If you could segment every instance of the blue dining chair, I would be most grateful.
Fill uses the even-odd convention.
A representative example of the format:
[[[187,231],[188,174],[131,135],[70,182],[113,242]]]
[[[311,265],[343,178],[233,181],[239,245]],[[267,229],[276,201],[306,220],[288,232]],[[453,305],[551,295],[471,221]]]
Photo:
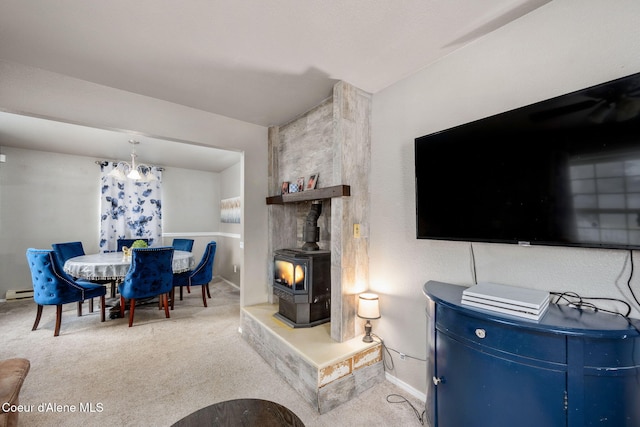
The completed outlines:
[[[173,246],[175,250],[179,250],[191,252],[193,247],[194,241],[195,240],[191,239],[175,238],[177,239],[173,239],[172,246]],[[191,287],[187,286],[187,292],[190,293],[190,288]]]
[[[173,288],[173,273],[172,266],[174,247],[161,247],[159,248],[133,248],[131,265],[122,283],[118,286],[120,293],[120,315],[124,318],[125,304],[125,299],[129,299],[129,328],[133,323],[136,299],[148,298],[159,296],[165,311],[166,318],[170,318],[168,297]]]
[[[105,322],[105,298],[106,290],[104,286],[81,280],[76,281],[63,270],[58,258],[53,250],[35,249],[29,248],[26,253],[27,260],[31,274],[34,293],[34,300],[37,305],[37,314],[32,330],[36,330],[40,321],[44,305],[56,305],[56,320],[54,336],[59,336],[62,311],[62,304],[78,302],[78,316],[82,316],[81,305],[82,301],[96,297],[101,297],[101,321]]]
[[[182,273],[174,274],[173,279],[173,288],[171,296],[171,306],[173,310],[174,303],[175,287],[180,287],[180,300],[183,300],[183,293],[182,288],[185,286],[202,286],[202,298],[204,306],[207,307],[207,294],[210,299],[209,283],[213,277],[213,271],[214,259],[217,245],[215,241],[211,241],[206,247],[202,258],[200,262],[193,270]]]
[[[173,239],[172,246],[175,250],[180,250],[184,251],[191,252],[194,244],[194,240],[193,239],[189,239],[175,238],[177,239]]]
[[[85,255],[85,253],[82,242],[78,241],[73,242],[57,243],[52,244],[52,247],[62,267],[68,259]],[[90,282],[101,284],[110,284],[110,290],[111,298],[115,298],[116,294],[116,280],[97,280]],[[93,310],[93,299],[89,299],[89,308],[92,313]]]
[[[76,242],[57,243],[52,244],[53,250],[56,254],[60,263],[64,266],[64,264],[68,259],[79,256],[85,255],[85,253],[82,242],[78,241],[74,241]]]
[[[117,252],[122,252],[122,248],[125,247],[131,248],[132,244],[137,240],[142,240],[149,244],[149,239],[143,238],[135,238],[131,239],[118,239],[117,242]]]

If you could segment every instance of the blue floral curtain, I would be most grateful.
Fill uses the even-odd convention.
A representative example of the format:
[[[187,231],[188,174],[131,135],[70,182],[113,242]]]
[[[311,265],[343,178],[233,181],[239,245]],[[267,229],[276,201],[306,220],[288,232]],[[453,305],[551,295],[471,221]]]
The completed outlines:
[[[114,168],[115,164],[111,162],[105,162],[101,167],[100,248],[103,253],[117,250],[117,239],[144,238],[149,240],[149,246],[156,245],[162,241],[161,186],[161,171],[154,167],[151,168],[156,180],[148,182],[127,179],[122,181],[108,175]]]

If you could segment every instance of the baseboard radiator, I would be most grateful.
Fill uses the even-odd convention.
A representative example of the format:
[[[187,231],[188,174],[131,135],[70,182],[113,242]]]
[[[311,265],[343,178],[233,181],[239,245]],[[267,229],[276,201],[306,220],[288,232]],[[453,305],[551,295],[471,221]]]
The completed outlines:
[[[27,289],[23,290],[7,290],[6,295],[6,300],[9,301],[14,301],[28,299],[33,298],[34,292],[32,289]]]

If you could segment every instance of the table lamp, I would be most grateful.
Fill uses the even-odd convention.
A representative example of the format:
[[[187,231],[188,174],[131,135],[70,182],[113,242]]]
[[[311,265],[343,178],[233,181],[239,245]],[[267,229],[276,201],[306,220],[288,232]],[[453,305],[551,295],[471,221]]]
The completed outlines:
[[[379,299],[377,294],[369,293],[364,293],[359,295],[359,301],[358,305],[357,316],[364,319],[368,319],[365,325],[365,336],[363,337],[363,341],[368,343],[373,342],[372,335],[371,337],[372,326],[370,322],[371,319],[376,319],[380,318],[379,303]]]

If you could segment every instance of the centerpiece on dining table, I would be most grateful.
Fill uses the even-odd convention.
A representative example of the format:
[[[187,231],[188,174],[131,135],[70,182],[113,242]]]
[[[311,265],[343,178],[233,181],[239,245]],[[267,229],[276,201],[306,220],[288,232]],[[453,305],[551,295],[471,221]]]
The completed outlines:
[[[133,249],[138,248],[147,248],[148,246],[147,242],[143,240],[139,239],[140,240],[135,240],[132,244],[130,248],[129,248],[125,246],[122,248],[123,255],[123,259],[128,260],[132,259],[131,258],[132,252]]]

